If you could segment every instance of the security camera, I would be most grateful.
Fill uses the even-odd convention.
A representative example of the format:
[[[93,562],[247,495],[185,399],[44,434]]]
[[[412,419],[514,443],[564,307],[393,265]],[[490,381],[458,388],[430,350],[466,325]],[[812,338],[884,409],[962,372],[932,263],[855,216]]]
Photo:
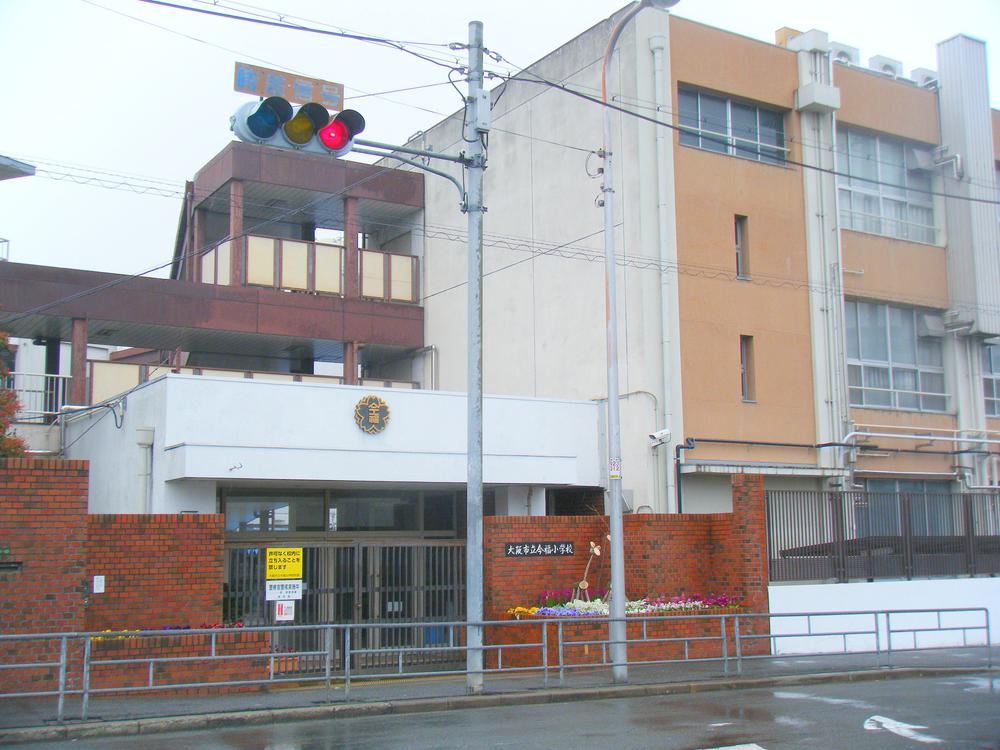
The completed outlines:
[[[651,442],[652,447],[656,447],[670,441],[672,434],[670,428],[664,428],[648,435]]]

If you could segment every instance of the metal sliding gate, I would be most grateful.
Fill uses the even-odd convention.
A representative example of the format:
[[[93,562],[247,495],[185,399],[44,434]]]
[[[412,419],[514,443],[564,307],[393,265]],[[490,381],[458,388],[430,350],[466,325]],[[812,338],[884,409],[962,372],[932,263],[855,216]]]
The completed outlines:
[[[224,619],[227,624],[241,623],[246,626],[275,626],[271,651],[289,656],[275,658],[275,670],[284,674],[307,673],[322,670],[326,644],[319,642],[321,631],[303,630],[281,631],[284,624],[274,622],[274,602],[265,601],[265,563],[267,547],[303,547],[303,598],[296,602],[294,625],[333,623],[359,625],[351,630],[352,650],[364,650],[353,658],[352,669],[379,668],[398,664],[398,652],[388,649],[403,646],[416,649],[406,653],[405,664],[413,665],[461,660],[462,652],[442,649],[455,634],[455,629],[438,624],[462,619],[465,611],[465,541],[319,542],[281,541],[227,543],[224,597]],[[343,670],[343,644],[333,644],[333,664]],[[378,623],[409,623],[408,627],[378,628]]]

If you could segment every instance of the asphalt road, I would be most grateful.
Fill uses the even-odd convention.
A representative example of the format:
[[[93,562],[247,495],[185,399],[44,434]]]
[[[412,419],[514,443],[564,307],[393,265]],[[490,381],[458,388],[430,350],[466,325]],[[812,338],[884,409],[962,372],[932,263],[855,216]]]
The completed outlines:
[[[786,750],[802,748],[858,750],[903,750],[910,748],[1000,750],[1000,674],[833,683],[775,689],[769,688],[657,697],[621,699],[304,722],[203,731],[18,745],[35,750],[73,747],[82,750],[138,748],[145,750],[335,750],[495,748],[584,750],[590,748],[684,750],[727,748],[742,750]]]

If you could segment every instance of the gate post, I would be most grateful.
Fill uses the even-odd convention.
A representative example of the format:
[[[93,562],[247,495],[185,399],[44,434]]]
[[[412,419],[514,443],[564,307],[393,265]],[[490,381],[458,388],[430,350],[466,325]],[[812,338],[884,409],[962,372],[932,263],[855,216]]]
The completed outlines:
[[[975,524],[973,496],[965,493],[962,497],[962,505],[964,516],[964,532],[966,569],[969,576],[974,577],[977,571],[975,541]]]
[[[828,497],[831,508],[831,515],[834,537],[834,557],[833,561],[834,575],[838,582],[847,582],[846,567],[845,534],[843,499],[844,493],[830,492]]]

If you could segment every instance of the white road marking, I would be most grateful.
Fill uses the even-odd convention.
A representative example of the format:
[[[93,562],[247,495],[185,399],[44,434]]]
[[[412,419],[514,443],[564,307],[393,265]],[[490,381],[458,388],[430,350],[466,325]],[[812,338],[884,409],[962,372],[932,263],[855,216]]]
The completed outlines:
[[[703,750],[765,750],[767,749],[755,744],[740,744],[740,745],[700,749]]]
[[[774,697],[782,699],[807,700],[819,702],[834,705],[846,706],[864,709],[873,709],[877,706],[864,702],[851,699],[837,698],[813,695],[806,693],[779,691],[773,691]]]
[[[710,727],[715,728],[728,726],[732,726],[734,722],[719,722],[717,723],[713,723],[709,725]]]
[[[875,715],[868,718],[863,725],[864,729],[872,731],[885,730],[902,737],[924,743],[941,743],[943,740],[927,735],[923,735],[917,730],[923,730],[929,728],[921,725],[911,725],[881,716]]]

